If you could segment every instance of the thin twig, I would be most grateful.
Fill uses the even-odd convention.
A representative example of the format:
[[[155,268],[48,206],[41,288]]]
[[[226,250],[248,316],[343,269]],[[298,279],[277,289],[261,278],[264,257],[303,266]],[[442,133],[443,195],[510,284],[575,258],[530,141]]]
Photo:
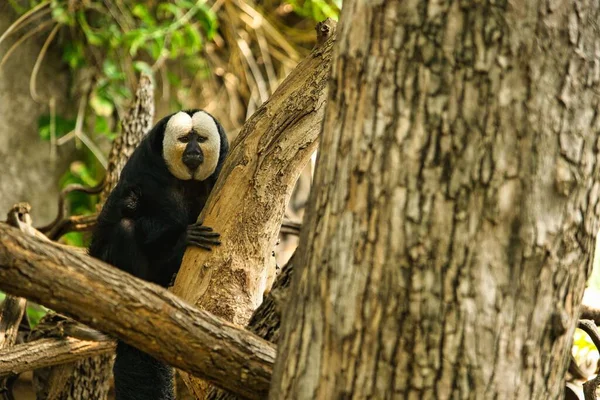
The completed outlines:
[[[89,187],[78,184],[69,185],[64,188],[59,195],[58,214],[54,220],[47,225],[37,228],[39,231],[45,234],[51,239],[55,240],[57,232],[62,230],[64,222],[64,215],[66,214],[65,205],[65,200],[69,193],[76,192],[81,192],[89,194],[97,194],[101,192],[104,186],[104,180],[94,187]]]
[[[27,12],[17,19],[0,37],[0,45],[4,39],[20,25],[23,21],[36,12],[46,6],[50,5],[50,1],[44,1]]]
[[[262,26],[255,30],[255,31],[259,47],[264,63],[265,71],[266,71],[271,93],[275,91],[278,85],[278,82],[270,53],[269,48],[268,42],[262,32]]]
[[[244,39],[240,37],[236,42],[240,50],[246,61],[248,67],[254,80],[260,96],[260,105],[269,98],[269,93],[266,86],[264,78],[248,44]]]
[[[89,136],[86,135],[83,131],[79,131],[77,136],[84,144],[94,155],[98,161],[106,170],[108,162],[102,152]]]
[[[300,58],[300,56],[296,50],[285,38],[269,21],[265,19],[262,24],[265,32],[267,34],[282,48],[289,58],[297,62]],[[252,18],[254,18],[258,15],[262,15],[260,13],[244,1],[239,1],[239,0],[234,3]],[[245,20],[241,16],[241,19],[247,23],[252,23]]]
[[[52,160],[56,159],[57,148],[56,127],[56,103],[55,98],[56,97],[52,96],[49,101],[50,119],[50,156]]]
[[[82,130],[87,105],[88,95],[86,94],[80,99],[76,121],[76,124],[74,129],[59,139],[57,143],[60,147],[74,138],[78,138],[92,153],[105,170],[107,167],[108,161],[102,152],[89,136]]]
[[[13,44],[7,51],[2,58],[0,64],[0,68],[2,68],[8,60],[14,51],[25,41],[29,38],[33,36],[46,28],[54,22],[51,20],[42,23],[35,28],[29,31],[24,35],[22,36],[16,41]]]
[[[593,343],[596,348],[600,351],[600,333],[598,330],[596,325],[593,320],[580,319],[578,322],[578,328],[582,330],[588,334]],[[596,400],[597,398],[596,392],[597,388],[600,383],[600,375],[597,376],[589,380],[583,384],[584,392],[584,396],[585,400]]]
[[[36,87],[36,82],[37,76],[43,60],[47,51],[49,46],[58,32],[62,24],[56,24],[55,26],[44,43],[42,47],[34,65],[30,79],[29,87],[31,96],[35,101],[41,102],[41,100],[37,94]]]

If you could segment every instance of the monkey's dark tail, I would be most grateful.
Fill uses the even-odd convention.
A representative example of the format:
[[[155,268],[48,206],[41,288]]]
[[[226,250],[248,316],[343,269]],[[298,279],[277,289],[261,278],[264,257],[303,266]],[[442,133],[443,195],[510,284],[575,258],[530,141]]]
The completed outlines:
[[[114,373],[116,400],[175,400],[173,384],[173,369],[167,365],[153,358],[147,354],[121,341],[117,341],[116,358],[113,371]]]

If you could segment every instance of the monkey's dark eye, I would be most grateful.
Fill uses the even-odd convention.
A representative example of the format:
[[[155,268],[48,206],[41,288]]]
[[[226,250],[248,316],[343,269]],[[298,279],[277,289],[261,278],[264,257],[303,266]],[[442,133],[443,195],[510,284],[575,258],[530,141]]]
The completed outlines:
[[[201,136],[199,136],[198,139],[198,141],[202,143],[202,142],[206,142],[208,139],[208,138]]]
[[[190,139],[189,136],[181,136],[183,137],[179,137],[178,140],[179,141],[183,143],[188,143]]]

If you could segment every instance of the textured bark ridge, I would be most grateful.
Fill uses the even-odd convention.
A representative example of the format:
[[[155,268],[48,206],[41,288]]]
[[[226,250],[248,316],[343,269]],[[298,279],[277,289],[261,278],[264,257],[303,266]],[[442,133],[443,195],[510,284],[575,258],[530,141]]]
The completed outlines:
[[[585,282],[590,270],[600,208],[599,107],[600,62],[599,3],[576,1],[545,1],[476,3],[423,1],[344,1],[333,64],[333,73],[314,184],[299,247],[290,300],[286,309],[270,397],[274,399],[398,398],[417,399],[559,399],[562,394],[570,346]]]
[[[118,181],[122,170],[129,158],[144,136],[149,132],[152,127],[155,112],[154,101],[154,86],[150,76],[142,73],[139,80],[134,102],[131,106],[121,122],[122,130],[121,134],[113,141],[106,172],[105,181],[105,185],[100,195],[99,210]]]
[[[27,300],[22,297],[18,297],[8,294],[0,305],[0,350],[12,349],[17,342],[19,327],[26,310]],[[16,203],[7,214],[7,223],[13,226],[24,232],[30,233],[33,229],[31,226],[31,218],[29,214],[31,207],[26,203]],[[0,378],[0,398],[10,400],[12,396],[12,390],[11,386],[17,375],[10,375],[7,377]]]
[[[287,301],[288,297],[295,256],[292,256],[288,262],[282,269],[274,283],[272,289],[258,308],[254,312],[246,329],[275,344],[279,338],[281,319],[282,305]],[[234,400],[239,398],[235,395],[223,390],[212,387],[209,392],[207,399],[212,400]]]
[[[299,175],[315,150],[324,112],[333,41],[333,30],[335,23],[331,23],[324,35],[332,35],[295,68],[268,101],[263,104],[245,124],[232,146],[224,166],[200,219],[221,234],[221,245],[217,251],[209,252],[191,247],[187,249],[174,286],[174,292],[191,303],[229,321],[244,326],[262,299],[263,293],[271,284],[267,278],[275,276],[268,270],[276,267],[272,254],[278,235],[286,205]],[[206,392],[206,385],[196,380],[192,382],[184,376],[186,383],[195,396],[202,398]]]
[[[53,338],[41,339],[31,343],[20,344],[4,350],[0,350],[0,377],[12,374],[18,374],[35,369],[72,362],[80,360],[84,356],[91,356],[113,352],[115,348],[115,344],[114,340],[89,341],[69,337],[65,338]]]
[[[274,346],[257,336],[224,320],[191,306],[165,289],[132,276],[94,258],[76,253],[54,243],[41,241],[0,222],[0,290],[30,299],[122,340],[162,361],[246,398],[261,399],[267,396],[275,353]]]

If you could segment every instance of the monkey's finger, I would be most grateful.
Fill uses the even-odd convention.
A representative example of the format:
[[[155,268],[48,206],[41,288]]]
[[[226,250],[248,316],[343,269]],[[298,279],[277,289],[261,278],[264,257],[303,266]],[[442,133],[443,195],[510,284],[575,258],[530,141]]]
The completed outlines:
[[[190,225],[188,229],[190,231],[206,232],[210,232],[214,230],[210,227],[198,225]]]
[[[204,222],[203,221],[199,221],[199,222],[194,223],[189,226],[198,227],[200,227],[207,230],[211,230],[213,229],[207,226],[203,225]]]
[[[215,238],[220,237],[220,234],[218,233],[213,233],[197,232],[193,232],[193,231],[189,233],[189,237],[198,238]]]
[[[215,245],[217,246],[221,245],[221,242],[217,240],[213,240],[200,238],[194,238],[190,240],[190,242],[197,243],[205,244],[210,245]]]
[[[189,244],[187,245],[192,245],[196,247],[197,247],[210,251],[212,251],[212,248],[210,246],[195,242],[191,241],[187,243]]]

